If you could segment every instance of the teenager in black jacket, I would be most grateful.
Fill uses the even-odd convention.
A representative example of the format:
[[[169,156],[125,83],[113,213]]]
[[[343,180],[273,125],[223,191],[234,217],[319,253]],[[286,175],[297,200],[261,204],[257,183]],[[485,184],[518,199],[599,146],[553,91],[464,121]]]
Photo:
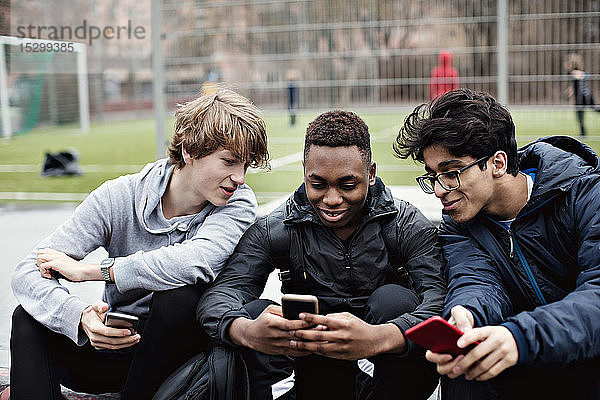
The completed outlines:
[[[440,273],[443,261],[436,229],[413,205],[393,198],[391,193],[375,175],[376,169],[371,157],[368,127],[355,113],[335,111],[321,114],[307,129],[304,156],[304,182],[281,208],[257,221],[244,235],[229,262],[199,303],[198,317],[209,335],[215,340],[244,348],[251,375],[253,398],[277,398],[276,381],[286,379],[286,374],[274,370],[274,365],[295,372],[296,399],[366,398],[379,399],[401,396],[405,399],[426,399],[434,391],[438,380],[435,371],[424,359],[424,351],[405,339],[402,332],[427,318],[441,312],[446,289]],[[258,300],[271,271],[283,266],[290,271],[284,274],[282,292],[315,295],[319,300],[320,315],[305,314],[295,321],[283,319],[280,305]],[[357,360],[368,359],[375,365],[373,378],[365,378],[356,390]]]
[[[438,371],[452,379],[442,381],[444,399],[565,399],[600,399],[600,212],[600,173],[598,156],[586,145],[570,137],[560,136],[544,138],[517,150],[514,125],[509,113],[489,95],[464,89],[451,92],[415,110],[408,118],[397,140],[396,152],[424,162],[427,174],[417,179],[426,192],[435,194],[445,207],[440,231],[447,260],[449,287],[444,314],[465,333],[458,343],[462,348],[476,341],[481,343],[465,355],[453,359],[448,355],[428,353],[427,358],[438,364]]]

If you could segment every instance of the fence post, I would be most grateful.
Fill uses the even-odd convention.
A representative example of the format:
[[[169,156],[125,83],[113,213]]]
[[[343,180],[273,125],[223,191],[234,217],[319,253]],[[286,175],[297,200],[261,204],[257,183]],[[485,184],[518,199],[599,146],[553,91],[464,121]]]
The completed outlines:
[[[152,58],[153,80],[153,104],[155,120],[156,138],[156,155],[157,159],[164,158],[166,149],[165,140],[165,99],[164,90],[165,86],[163,57],[162,46],[162,0],[152,0],[151,17],[152,41]]]
[[[78,102],[80,118],[80,128],[82,132],[88,132],[90,129],[90,117],[89,94],[88,78],[87,55],[87,48],[85,44],[78,44],[79,51],[77,53],[77,70],[78,92]]]
[[[8,89],[7,72],[5,56],[5,46],[4,42],[0,42],[0,95],[2,122],[2,126],[3,130],[2,135],[3,137],[8,138],[12,136],[12,130],[10,118]]]
[[[502,104],[507,105],[509,100],[508,95],[508,11],[507,0],[498,0],[497,5],[497,93],[498,101]]]

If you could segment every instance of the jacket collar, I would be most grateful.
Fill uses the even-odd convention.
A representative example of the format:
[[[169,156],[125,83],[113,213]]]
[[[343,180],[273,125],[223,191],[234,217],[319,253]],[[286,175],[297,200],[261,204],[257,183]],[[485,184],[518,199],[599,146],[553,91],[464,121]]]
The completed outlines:
[[[542,138],[521,148],[518,153],[520,170],[526,170],[532,168],[537,169],[534,185],[530,202],[538,202],[556,194],[570,189],[576,178],[598,170],[600,164],[598,156],[589,146],[573,138],[565,136],[552,136]]]
[[[398,209],[394,204],[394,199],[391,192],[385,185],[379,177],[376,177],[376,181],[374,185],[369,187],[365,206],[367,211],[363,218],[363,223],[378,217],[397,213]],[[305,184],[303,183],[286,202],[284,224],[298,224],[308,222],[323,225],[307,198]]]
[[[517,216],[518,218],[533,211],[561,193],[569,190],[574,183],[576,178],[600,170],[600,160],[597,154],[587,145],[573,138],[566,136],[550,136],[542,138],[522,147],[518,150],[519,170],[525,170],[534,169],[536,174],[532,193],[530,199]],[[467,225],[474,224],[479,220],[487,221],[492,219],[480,212],[477,217],[463,224]],[[444,218],[451,218],[444,214]]]

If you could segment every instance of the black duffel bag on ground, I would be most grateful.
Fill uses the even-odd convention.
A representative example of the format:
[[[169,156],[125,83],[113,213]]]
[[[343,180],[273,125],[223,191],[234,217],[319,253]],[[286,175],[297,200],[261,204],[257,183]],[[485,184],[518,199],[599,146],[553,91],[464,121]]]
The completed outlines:
[[[244,361],[239,351],[229,348],[215,345],[206,353],[200,353],[189,360],[175,371],[165,380],[156,393],[152,400],[249,400],[250,396],[248,372]]]

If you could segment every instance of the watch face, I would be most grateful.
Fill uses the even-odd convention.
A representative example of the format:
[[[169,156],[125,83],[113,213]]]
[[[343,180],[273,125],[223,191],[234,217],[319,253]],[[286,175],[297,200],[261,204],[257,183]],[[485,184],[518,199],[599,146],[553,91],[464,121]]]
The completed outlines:
[[[107,258],[101,261],[100,265],[108,265],[112,266],[112,265],[114,262],[114,258]]]

